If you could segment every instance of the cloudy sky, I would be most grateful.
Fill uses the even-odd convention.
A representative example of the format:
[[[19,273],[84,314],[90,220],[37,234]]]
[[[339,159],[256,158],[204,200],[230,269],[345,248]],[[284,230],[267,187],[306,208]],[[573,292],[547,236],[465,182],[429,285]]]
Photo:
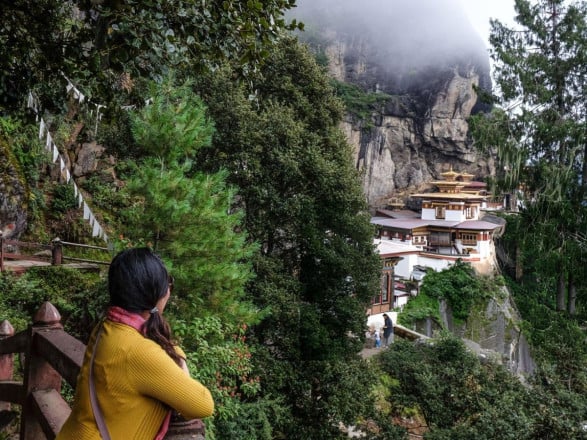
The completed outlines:
[[[514,23],[514,0],[460,0],[473,26],[485,41],[488,42],[489,34],[489,18],[495,18],[511,27]]]
[[[360,15],[370,16],[373,21],[381,16],[385,17],[387,12],[399,9],[407,10],[411,14],[419,15],[422,22],[433,21],[441,15],[444,20],[451,21],[449,17],[453,16],[455,20],[461,14],[465,14],[471,24],[488,46],[489,30],[489,18],[495,18],[509,26],[514,26],[514,0],[297,0],[298,10],[318,9],[331,9],[335,11],[340,9],[355,10],[350,18]],[[453,22],[448,25],[458,28]]]

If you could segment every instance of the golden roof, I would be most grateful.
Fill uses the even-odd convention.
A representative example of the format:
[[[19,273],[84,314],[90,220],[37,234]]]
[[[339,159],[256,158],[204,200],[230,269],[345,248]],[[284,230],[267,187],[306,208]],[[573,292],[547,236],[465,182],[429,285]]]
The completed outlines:
[[[451,181],[449,182],[455,181],[455,180],[459,175],[460,174],[454,171],[453,172],[452,165],[450,169],[450,170],[441,174],[445,179],[447,181]]]

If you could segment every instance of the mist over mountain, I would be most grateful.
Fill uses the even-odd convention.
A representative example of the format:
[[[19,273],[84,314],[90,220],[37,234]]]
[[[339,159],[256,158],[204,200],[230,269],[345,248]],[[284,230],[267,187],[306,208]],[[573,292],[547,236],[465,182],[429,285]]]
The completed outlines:
[[[391,198],[402,197],[407,203],[410,192],[426,190],[428,184],[450,168],[475,175],[477,180],[483,180],[495,172],[494,158],[476,150],[469,135],[468,119],[472,113],[489,109],[489,105],[480,102],[475,89],[491,90],[489,55],[484,41],[474,28],[458,0],[298,0],[298,6],[288,15],[305,23],[305,31],[299,33],[300,40],[307,43],[321,62],[327,65],[329,73],[337,82],[356,85],[365,95],[380,94],[376,104],[361,112],[353,107],[361,98],[347,99],[347,116],[341,126],[354,150],[357,169],[361,170],[364,191],[371,207],[385,206]]]
[[[368,88],[377,87],[387,92],[400,93],[407,92],[422,80],[419,76],[429,77],[431,72],[438,72],[457,67],[461,69],[474,64],[478,71],[487,73],[480,86],[489,89],[489,58],[484,41],[471,24],[458,0],[298,0],[298,6],[290,14],[306,24],[306,30],[299,38],[314,43],[321,39],[325,42],[336,40],[352,45],[361,44],[365,49],[364,54],[372,72],[361,78],[357,75],[339,79],[358,83]]]

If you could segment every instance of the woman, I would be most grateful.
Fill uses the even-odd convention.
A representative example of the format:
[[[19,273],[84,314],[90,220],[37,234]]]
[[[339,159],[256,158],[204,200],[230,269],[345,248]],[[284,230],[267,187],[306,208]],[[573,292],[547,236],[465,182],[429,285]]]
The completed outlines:
[[[199,382],[189,377],[185,363],[185,355],[179,347],[173,345],[170,339],[170,329],[162,314],[173,287],[173,281],[159,257],[147,248],[135,248],[122,251],[112,261],[109,269],[108,284],[110,303],[105,320],[96,327],[91,335],[77,382],[75,398],[72,411],[56,440],[85,440],[107,438],[116,439],[162,439],[167,430],[172,409],[178,411],[187,419],[208,417],[213,414],[214,404],[209,390]]]

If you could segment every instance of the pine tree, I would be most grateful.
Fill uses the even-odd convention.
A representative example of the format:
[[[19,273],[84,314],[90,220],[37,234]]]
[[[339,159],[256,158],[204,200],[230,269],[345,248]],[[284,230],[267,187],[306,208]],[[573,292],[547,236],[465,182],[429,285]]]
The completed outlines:
[[[365,392],[372,382],[369,370],[359,356],[365,324],[365,311],[370,299],[379,288],[380,261],[373,248],[373,231],[357,172],[353,167],[350,148],[337,126],[342,116],[342,105],[335,97],[327,75],[316,63],[312,55],[294,40],[286,39],[262,70],[263,81],[255,84],[256,96],[248,97],[244,90],[230,81],[230,71],[220,72],[202,81],[198,88],[208,105],[218,129],[211,148],[202,150],[202,162],[210,168],[225,167],[230,170],[230,181],[237,185],[245,213],[246,229],[261,246],[261,253],[255,263],[256,280],[248,288],[249,297],[261,309],[268,311],[268,317],[252,328],[252,336],[259,346],[254,357],[257,367],[262,373],[262,393],[267,396],[281,396],[288,416],[275,421],[272,428],[282,437],[292,439],[337,438],[341,436],[339,424],[353,424],[369,412],[371,402]]]
[[[236,421],[247,408],[236,395],[252,398],[259,390],[259,380],[253,376],[251,357],[245,336],[246,328],[259,320],[257,307],[245,298],[245,286],[253,278],[252,259],[256,246],[248,240],[242,226],[243,212],[235,208],[235,188],[227,184],[227,171],[208,173],[194,170],[192,157],[210,142],[213,128],[202,102],[193,92],[189,83],[176,84],[170,76],[165,82],[151,84],[152,103],[132,115],[132,134],[142,151],[142,157],[133,168],[125,187],[130,203],[130,208],[121,214],[125,242],[150,245],[164,260],[175,279],[174,290],[166,311],[176,336],[180,338],[193,374],[211,389],[218,410],[215,419],[207,421],[207,436],[214,438],[216,426]],[[253,438],[260,438],[252,428]]]
[[[151,89],[152,103],[132,117],[132,136],[146,155],[137,165],[127,186],[132,202],[130,209],[125,213],[124,226],[130,239],[145,241],[170,262],[181,292],[183,284],[186,299],[193,303],[206,305],[200,311],[189,305],[189,310],[201,315],[206,311],[233,315],[234,320],[247,322],[251,317],[237,312],[240,307],[244,287],[252,275],[250,260],[254,247],[247,243],[246,233],[241,228],[243,212],[233,209],[235,189],[226,184],[226,172],[205,173],[192,170],[192,157],[212,140],[213,126],[206,116],[204,103],[191,91],[189,82],[177,87],[171,78],[162,83],[153,83]]]
[[[518,27],[514,30],[493,19],[490,41],[492,46],[491,55],[494,62],[497,100],[501,105],[489,117],[477,116],[472,124],[478,143],[488,146],[497,146],[502,169],[502,182],[508,191],[522,191],[524,208],[526,264],[541,273],[542,277],[556,277],[556,308],[574,313],[577,286],[581,285],[577,277],[584,277],[585,254],[577,245],[577,234],[586,228],[587,217],[585,205],[587,185],[587,104],[584,99],[587,76],[587,38],[586,7],[584,3],[561,0],[515,0]]]

